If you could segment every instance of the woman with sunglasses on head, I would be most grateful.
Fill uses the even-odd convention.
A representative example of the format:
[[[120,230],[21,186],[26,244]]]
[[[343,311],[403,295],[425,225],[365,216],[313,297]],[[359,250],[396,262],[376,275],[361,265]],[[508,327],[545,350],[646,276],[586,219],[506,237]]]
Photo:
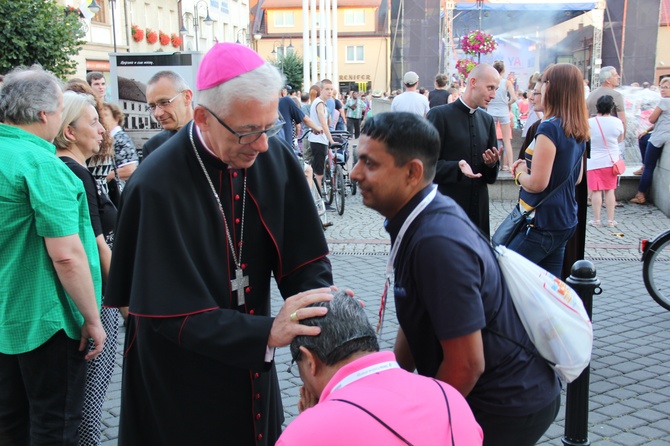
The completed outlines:
[[[530,211],[528,225],[512,239],[507,248],[517,252],[560,278],[566,243],[574,234],[577,223],[577,204],[575,196],[575,185],[581,182],[584,167],[582,160],[585,150],[586,141],[589,137],[588,113],[584,99],[583,78],[578,68],[570,64],[557,64],[548,68],[542,76],[541,97],[544,110],[544,119],[538,128],[535,139],[526,150],[525,159],[516,161],[512,170],[516,182],[521,187],[519,205],[522,211]]]

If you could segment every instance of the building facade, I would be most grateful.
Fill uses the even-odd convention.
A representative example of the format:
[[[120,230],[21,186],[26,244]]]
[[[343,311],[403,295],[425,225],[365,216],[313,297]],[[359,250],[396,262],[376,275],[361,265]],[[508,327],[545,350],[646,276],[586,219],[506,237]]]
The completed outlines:
[[[109,54],[115,51],[119,53],[133,53],[195,51],[205,52],[217,42],[238,42],[249,45],[252,41],[249,32],[249,0],[94,0],[101,10],[93,15],[88,7],[93,0],[60,0],[64,6],[78,7],[84,16],[83,23],[87,33],[84,38],[86,42],[76,57],[77,65],[76,77],[84,78],[89,71],[101,71],[107,77],[110,71]]]
[[[336,89],[343,94],[352,90],[363,91],[376,91],[389,90],[389,47],[388,14],[382,0],[339,0],[337,10],[337,43],[334,49],[336,53],[337,69],[333,70],[337,75]],[[312,28],[312,24],[305,23],[307,19],[303,14],[303,0],[265,0],[252,6],[252,31],[257,52],[267,60],[274,61],[291,51],[295,51],[298,56],[303,57],[303,27]],[[321,70],[321,48],[320,43],[323,36],[317,35],[317,80],[325,77]],[[317,30],[321,19],[320,10],[317,9]],[[328,9],[326,17],[332,22],[332,9]],[[303,86],[302,90],[307,90],[310,86]],[[329,22],[329,27],[335,25]]]

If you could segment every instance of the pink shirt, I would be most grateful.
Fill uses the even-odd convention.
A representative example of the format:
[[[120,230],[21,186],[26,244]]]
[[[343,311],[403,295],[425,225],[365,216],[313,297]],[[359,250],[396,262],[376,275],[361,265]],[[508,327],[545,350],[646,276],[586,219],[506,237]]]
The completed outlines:
[[[287,428],[277,442],[276,446],[316,444],[321,446],[388,445],[399,445],[404,444],[393,433],[361,409],[333,399],[347,400],[362,406],[383,421],[415,446],[452,445],[446,401],[434,380],[399,369],[392,352],[380,352],[365,356],[341,368],[333,377],[323,391],[318,404],[299,415]],[[453,387],[438,381],[448,397],[456,445],[478,446],[482,444],[483,434],[464,398]],[[372,369],[372,374],[365,374]]]

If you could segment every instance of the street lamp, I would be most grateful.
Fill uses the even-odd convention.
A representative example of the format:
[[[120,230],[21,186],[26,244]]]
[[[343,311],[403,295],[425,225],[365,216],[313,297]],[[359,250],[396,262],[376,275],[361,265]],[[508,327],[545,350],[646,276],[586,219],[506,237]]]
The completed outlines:
[[[200,7],[204,5],[206,8],[206,18],[203,20],[206,26],[211,26],[214,21],[210,16],[209,11],[209,6],[205,0],[200,0],[194,5],[193,20],[193,26],[195,35],[196,51],[199,51],[198,34],[199,24],[199,20],[198,11]],[[182,25],[179,31],[182,36],[188,33],[188,30],[185,26],[185,22],[186,12],[182,16]]]
[[[114,52],[117,52],[116,33],[115,24],[114,5],[117,0],[109,0],[111,16],[112,20],[113,45]],[[95,15],[101,10],[101,6],[95,1],[97,0],[92,0],[92,1],[88,8]]]
[[[182,22],[181,26],[179,30],[180,35],[184,36],[188,33],[188,29],[185,26],[186,19],[187,17],[187,13],[183,13],[181,17],[181,22]]]
[[[242,40],[243,40],[245,45],[247,45],[247,38],[246,31],[243,27],[242,29],[238,30],[237,34],[237,38],[236,42],[237,44],[241,44],[242,43],[240,39],[240,34],[242,34]]]
[[[259,32],[257,32],[253,34],[254,44],[254,48],[253,48],[257,53],[258,51],[258,43],[262,38],[262,34]]]
[[[274,41],[276,42],[273,42],[273,49],[271,53],[271,54],[275,55],[276,59],[278,59],[280,63],[280,67],[282,74],[283,72],[283,63],[284,51],[283,42],[278,41]],[[282,47],[282,51],[280,55],[276,49],[279,47]]]

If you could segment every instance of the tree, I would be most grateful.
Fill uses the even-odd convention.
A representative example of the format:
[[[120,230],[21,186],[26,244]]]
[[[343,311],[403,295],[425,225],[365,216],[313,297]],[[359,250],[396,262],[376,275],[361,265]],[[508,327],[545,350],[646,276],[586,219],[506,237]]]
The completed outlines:
[[[6,73],[16,66],[37,64],[61,78],[74,73],[77,62],[71,57],[77,54],[84,43],[85,32],[78,9],[58,5],[55,0],[0,0],[0,7],[0,61],[0,73]]]
[[[303,58],[297,55],[294,50],[286,53],[284,56],[278,55],[273,64],[276,67],[283,73],[286,78],[286,83],[291,86],[294,90],[298,90],[302,91],[303,75]]]

